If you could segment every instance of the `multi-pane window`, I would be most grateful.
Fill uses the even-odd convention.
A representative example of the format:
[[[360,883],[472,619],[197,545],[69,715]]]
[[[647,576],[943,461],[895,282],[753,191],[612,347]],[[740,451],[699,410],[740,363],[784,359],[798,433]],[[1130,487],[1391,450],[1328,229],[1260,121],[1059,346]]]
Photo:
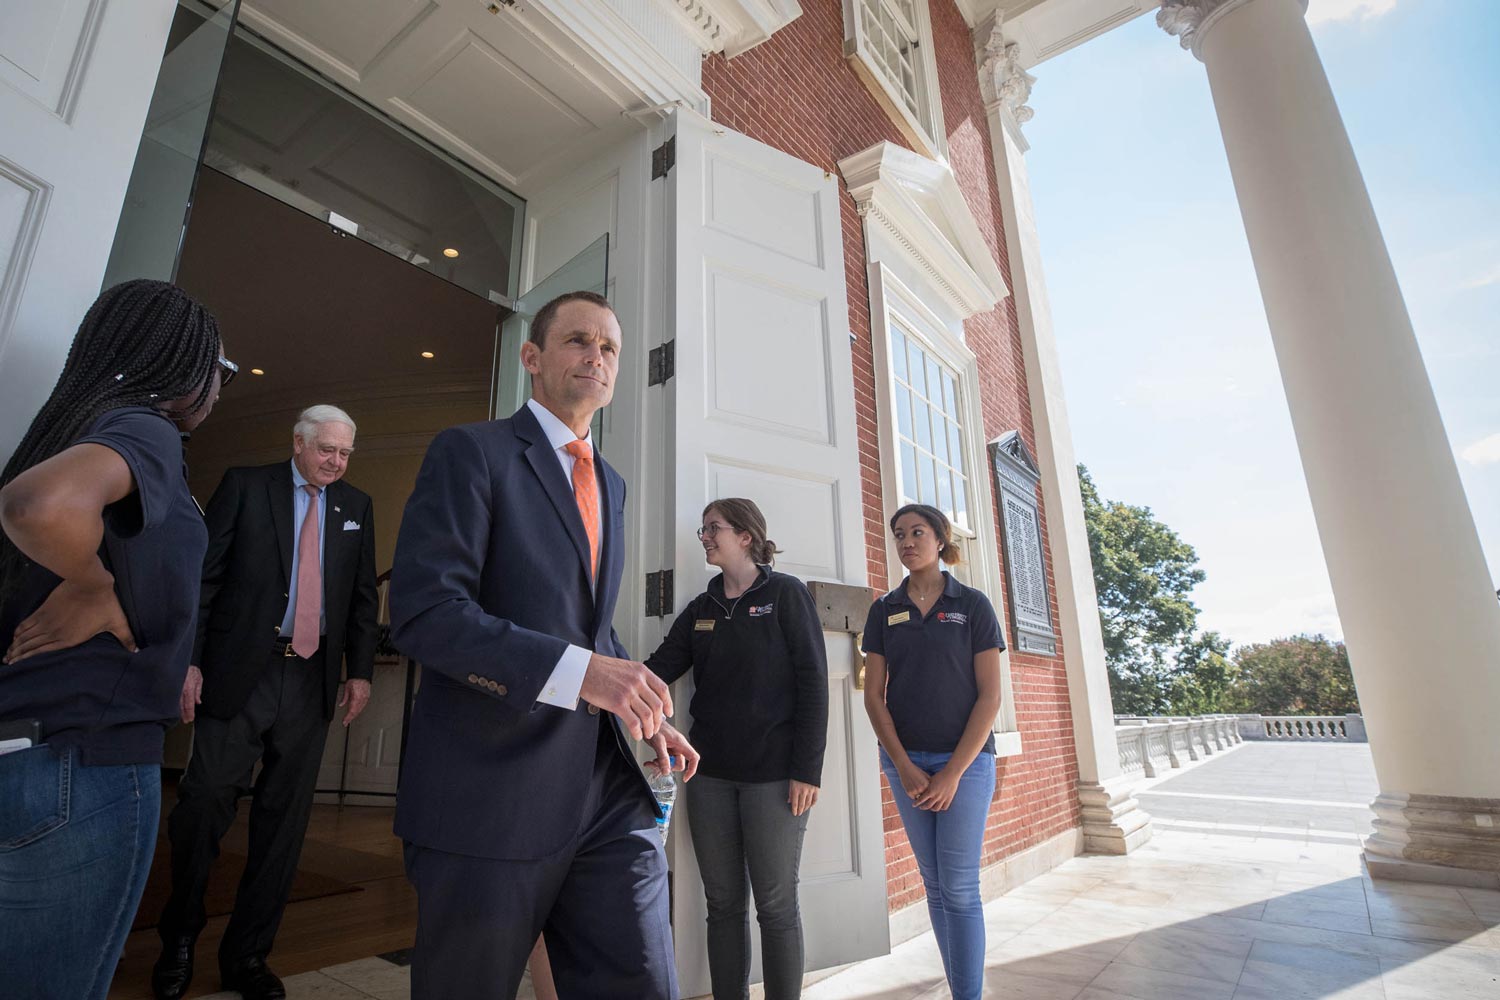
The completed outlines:
[[[921,70],[917,54],[920,38],[913,0],[859,0],[859,10],[870,56],[887,83],[913,116],[920,119],[923,115],[920,90]]]
[[[956,375],[921,345],[917,338],[896,322],[890,328],[890,353],[896,420],[896,443],[899,450],[899,493],[901,503],[916,502],[928,504],[944,512],[961,533],[972,533],[970,491],[963,442],[964,435]]]
[[[845,24],[845,52],[861,79],[917,151],[934,158],[946,157],[946,143],[938,92],[937,71],[931,39],[928,0],[843,0]]]

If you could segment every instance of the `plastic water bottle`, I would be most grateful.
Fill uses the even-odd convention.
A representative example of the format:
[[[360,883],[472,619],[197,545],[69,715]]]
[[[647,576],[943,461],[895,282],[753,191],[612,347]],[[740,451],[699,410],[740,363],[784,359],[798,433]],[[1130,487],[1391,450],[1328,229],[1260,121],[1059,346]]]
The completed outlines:
[[[670,769],[664,774],[650,777],[649,784],[659,806],[660,814],[655,821],[664,845],[667,839],[669,826],[676,793],[676,783],[674,773]],[[677,758],[671,755],[668,759],[669,768],[676,768]]]

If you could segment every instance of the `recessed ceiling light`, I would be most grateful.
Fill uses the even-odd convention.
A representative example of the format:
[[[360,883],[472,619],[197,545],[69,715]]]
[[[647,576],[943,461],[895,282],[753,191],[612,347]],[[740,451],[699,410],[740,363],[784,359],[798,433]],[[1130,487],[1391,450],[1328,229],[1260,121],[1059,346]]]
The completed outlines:
[[[251,368],[251,374],[259,376],[266,374],[264,370],[260,368]]]
[[[445,248],[442,252],[445,257],[452,258],[457,258],[459,255],[459,250],[452,248]]]
[[[428,359],[433,359],[435,356],[434,352],[428,351],[421,352],[421,357]]]

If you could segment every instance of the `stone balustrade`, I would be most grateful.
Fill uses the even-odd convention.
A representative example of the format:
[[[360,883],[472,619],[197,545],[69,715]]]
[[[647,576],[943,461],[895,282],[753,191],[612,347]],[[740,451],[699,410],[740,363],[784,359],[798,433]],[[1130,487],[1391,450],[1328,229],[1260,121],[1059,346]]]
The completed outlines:
[[[1350,714],[1338,716],[1274,716],[1244,715],[1239,717],[1241,733],[1244,739],[1251,740],[1342,742],[1368,742],[1362,715]]]
[[[1155,777],[1158,773],[1230,748],[1243,740],[1236,715],[1206,715],[1189,717],[1116,717],[1116,734],[1121,768],[1126,773],[1144,773],[1144,777]]]
[[[1271,741],[1367,742],[1363,718],[1356,714],[1341,716],[1287,716],[1233,715],[1224,714],[1184,717],[1162,717],[1116,716],[1116,737],[1121,768],[1127,774],[1140,774],[1152,778],[1165,771],[1230,748],[1246,740]]]

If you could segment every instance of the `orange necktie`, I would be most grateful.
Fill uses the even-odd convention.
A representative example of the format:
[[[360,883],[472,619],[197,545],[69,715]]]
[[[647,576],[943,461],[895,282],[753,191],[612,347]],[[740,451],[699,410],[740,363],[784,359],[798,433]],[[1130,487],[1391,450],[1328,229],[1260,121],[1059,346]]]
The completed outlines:
[[[564,447],[574,459],[571,478],[575,500],[589,541],[592,577],[597,578],[599,558],[599,505],[597,479],[594,471],[593,452],[591,445],[583,440],[575,440]]]

